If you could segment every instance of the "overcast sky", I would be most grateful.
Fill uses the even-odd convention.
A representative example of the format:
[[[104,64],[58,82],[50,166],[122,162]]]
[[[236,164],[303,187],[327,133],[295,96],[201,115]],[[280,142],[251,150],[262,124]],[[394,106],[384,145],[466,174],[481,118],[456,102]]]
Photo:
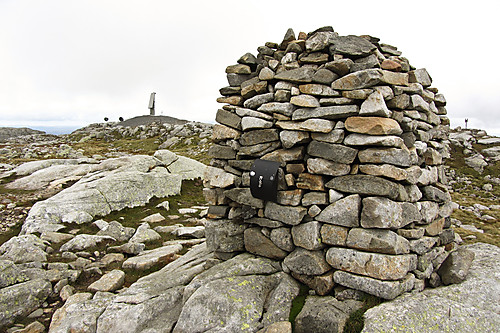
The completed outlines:
[[[473,1],[377,1],[369,0],[287,1],[264,0],[241,1],[89,0],[0,0],[0,126],[25,127],[67,126],[76,128],[108,118],[112,121],[150,113],[147,107],[150,93],[156,92],[156,113],[194,121],[214,122],[220,87],[227,86],[225,67],[235,63],[246,51],[257,55],[257,47],[268,41],[280,42],[288,28],[293,28],[295,33],[311,31],[330,24],[340,35],[372,35],[380,38],[381,42],[396,46],[415,68],[425,67],[433,78],[433,84],[446,96],[448,113],[454,127],[464,124],[464,119],[469,118],[469,127],[485,129],[490,134],[500,135],[500,67],[497,63],[500,52],[498,37],[500,26],[496,1],[477,0]]]

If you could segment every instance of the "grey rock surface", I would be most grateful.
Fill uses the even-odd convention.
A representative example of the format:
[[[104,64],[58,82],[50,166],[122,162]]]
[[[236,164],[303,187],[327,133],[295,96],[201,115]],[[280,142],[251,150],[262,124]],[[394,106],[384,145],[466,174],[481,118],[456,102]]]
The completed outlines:
[[[319,333],[339,333],[343,332],[346,323],[351,313],[362,307],[362,303],[359,301],[350,300],[344,301],[340,301],[331,296],[320,297],[316,296],[307,296],[304,307],[295,320],[295,333],[308,333],[312,332]]]
[[[463,332],[496,332],[500,324],[500,271],[499,267],[500,257],[500,249],[492,244],[477,243],[463,247],[475,253],[475,257],[468,276],[462,283],[433,289],[427,289],[419,293],[403,295],[390,302],[385,303],[368,310],[365,314],[365,320],[364,333],[388,331],[401,331],[424,332],[436,331]]]
[[[52,286],[49,281],[42,279],[37,279],[9,286],[0,290],[0,329],[4,328],[8,325],[14,322],[15,319],[19,317],[26,317],[33,311],[40,307],[52,291]]]

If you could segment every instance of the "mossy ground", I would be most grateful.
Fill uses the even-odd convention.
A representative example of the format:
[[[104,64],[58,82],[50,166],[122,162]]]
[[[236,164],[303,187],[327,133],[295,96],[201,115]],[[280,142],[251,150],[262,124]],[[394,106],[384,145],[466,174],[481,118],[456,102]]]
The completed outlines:
[[[465,164],[465,155],[462,147],[452,145],[451,158],[445,162],[454,171],[456,176],[463,180],[453,184],[452,200],[461,206],[471,207],[475,204],[480,204],[488,207],[492,205],[500,205],[500,185],[494,183],[493,190],[489,191],[484,190],[483,186],[488,183],[492,184],[484,177],[488,175],[495,178],[500,177],[500,161],[490,161],[482,173],[477,171]],[[473,226],[484,231],[483,233],[469,231],[458,227],[454,229],[462,238],[465,244],[469,244],[477,242],[482,242],[500,246],[500,210],[496,209],[483,210],[481,214],[486,214],[496,219],[494,220],[482,220],[472,212],[462,209],[458,209],[453,212],[451,217],[459,220],[464,224]],[[489,147],[484,145],[474,144],[473,147],[477,152]]]

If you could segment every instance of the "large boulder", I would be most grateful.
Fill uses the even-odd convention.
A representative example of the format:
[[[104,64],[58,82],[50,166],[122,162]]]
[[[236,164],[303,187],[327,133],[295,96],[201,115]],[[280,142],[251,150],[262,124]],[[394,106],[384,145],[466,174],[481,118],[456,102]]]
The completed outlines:
[[[364,333],[391,331],[406,331],[410,330],[416,332],[444,331],[455,332],[492,332],[497,331],[500,324],[500,248],[490,244],[478,243],[463,247],[475,253],[475,258],[466,279],[462,283],[433,289],[427,289],[419,293],[411,294],[405,294],[395,299],[368,310],[365,314],[365,320]]]
[[[16,318],[22,318],[27,316],[32,312],[43,304],[52,291],[52,286],[49,281],[41,279],[37,279],[9,286],[0,290],[0,330],[13,323]]]

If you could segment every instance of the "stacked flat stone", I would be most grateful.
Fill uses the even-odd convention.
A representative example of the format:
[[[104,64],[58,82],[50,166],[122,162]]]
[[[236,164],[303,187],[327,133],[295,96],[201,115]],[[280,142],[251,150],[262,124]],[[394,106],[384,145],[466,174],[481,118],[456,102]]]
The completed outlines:
[[[206,173],[204,195],[210,206],[206,231],[208,244],[221,259],[228,259],[236,253],[245,251],[280,261],[284,270],[322,295],[328,294],[336,284],[388,299],[414,289],[422,290],[426,284],[439,285],[438,268],[454,245],[455,235],[450,227],[451,199],[446,187],[442,158],[447,152],[447,135],[449,128],[444,96],[431,86],[432,80],[425,68],[414,69],[397,49],[370,36],[340,36],[329,26],[308,34],[300,33],[297,38],[290,28],[281,43],[268,43],[258,48],[257,58],[248,52],[226,70],[229,86],[220,89],[218,102],[226,104],[217,112],[210,155],[213,159]],[[277,202],[267,202],[251,196],[249,171],[256,158],[281,162]]]

